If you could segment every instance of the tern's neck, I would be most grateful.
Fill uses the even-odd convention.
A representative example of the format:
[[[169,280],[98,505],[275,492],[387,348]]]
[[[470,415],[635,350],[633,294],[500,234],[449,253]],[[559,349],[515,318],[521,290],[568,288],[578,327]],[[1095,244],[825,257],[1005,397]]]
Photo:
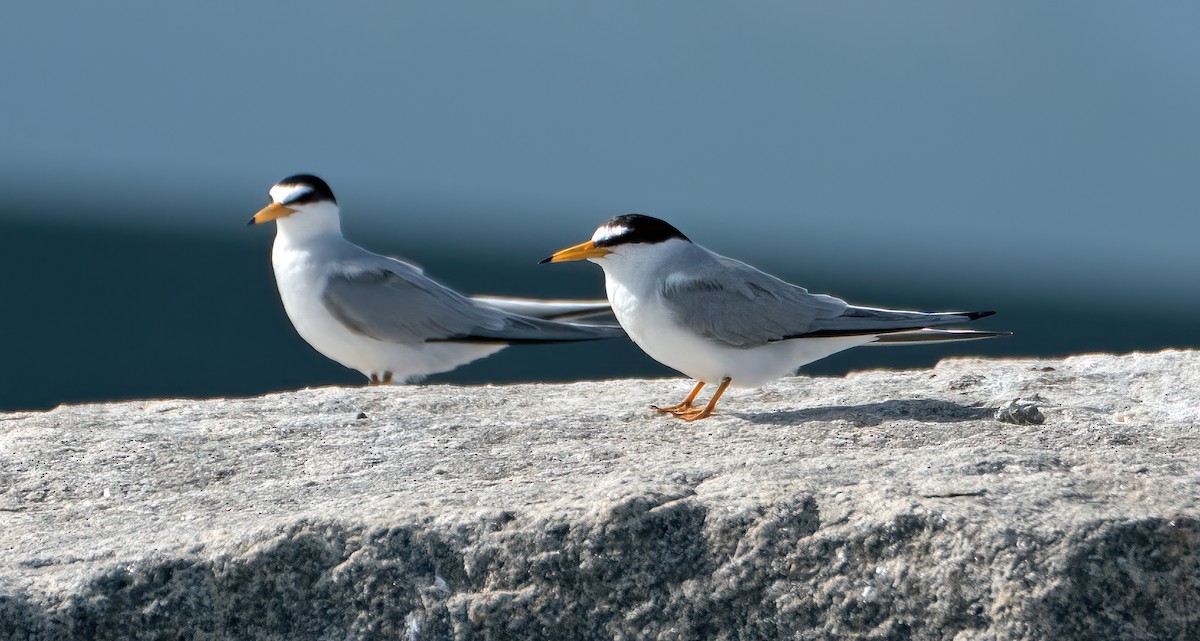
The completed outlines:
[[[299,211],[294,214],[277,220],[277,236],[292,243],[302,243],[310,240],[332,236],[341,237],[340,219],[337,206],[331,203],[321,203],[306,207],[303,211]]]
[[[596,261],[604,270],[607,278],[632,288],[654,286],[658,279],[666,276],[666,274],[690,263],[687,256],[701,249],[689,242],[679,239],[670,239],[662,243],[631,245],[625,247]]]

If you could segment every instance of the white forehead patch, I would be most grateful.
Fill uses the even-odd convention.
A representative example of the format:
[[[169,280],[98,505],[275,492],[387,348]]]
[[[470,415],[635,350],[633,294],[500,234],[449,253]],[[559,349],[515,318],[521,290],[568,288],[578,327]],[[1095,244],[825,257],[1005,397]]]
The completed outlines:
[[[597,243],[608,240],[623,235],[629,231],[628,227],[621,225],[614,226],[610,225],[605,225],[598,228],[591,239],[593,243]]]
[[[280,204],[285,204],[312,192],[312,188],[306,185],[284,185],[278,184],[269,189],[269,194],[273,201]]]

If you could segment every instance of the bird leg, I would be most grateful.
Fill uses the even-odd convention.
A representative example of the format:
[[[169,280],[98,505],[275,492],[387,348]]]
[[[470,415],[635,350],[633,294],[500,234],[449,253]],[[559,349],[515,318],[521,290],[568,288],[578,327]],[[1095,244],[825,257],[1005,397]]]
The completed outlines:
[[[674,414],[679,418],[684,420],[690,422],[706,418],[714,414],[717,403],[731,382],[731,378],[725,377],[714,394],[707,404],[703,409],[694,409],[691,411]]]
[[[651,408],[662,413],[671,413],[677,415],[693,411],[695,411],[693,402],[700,391],[706,384],[702,381],[697,383],[689,395],[680,403],[676,405],[667,407],[660,407],[652,405]]]
[[[393,373],[389,371],[386,371],[381,378],[377,373],[372,373],[370,376],[368,386],[385,385],[391,384],[393,379]]]

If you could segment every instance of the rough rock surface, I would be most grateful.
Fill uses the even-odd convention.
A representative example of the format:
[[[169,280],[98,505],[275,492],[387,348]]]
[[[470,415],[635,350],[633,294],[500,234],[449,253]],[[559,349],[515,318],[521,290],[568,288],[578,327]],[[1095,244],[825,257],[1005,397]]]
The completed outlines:
[[[679,401],[691,386],[684,379],[493,387],[445,386],[307,390],[249,399],[175,400],[61,407],[46,413],[0,414],[0,639],[1014,639],[1200,639],[1200,351],[1126,355],[1087,355],[1058,360],[947,360],[932,370],[863,372],[843,378],[790,378],[758,390],[732,390],[715,418],[692,425],[654,414],[648,404]],[[1045,418],[1042,425],[999,423],[995,411],[1016,398],[1034,401]]]

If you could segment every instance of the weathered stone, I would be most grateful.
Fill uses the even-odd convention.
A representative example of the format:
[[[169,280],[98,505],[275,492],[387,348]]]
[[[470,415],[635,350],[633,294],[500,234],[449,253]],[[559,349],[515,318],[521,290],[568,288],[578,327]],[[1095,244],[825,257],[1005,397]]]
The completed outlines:
[[[1041,425],[1046,421],[1037,404],[1045,400],[1036,395],[1034,399],[1014,399],[1001,405],[995,412],[995,419],[1001,422],[1023,425]]]
[[[491,387],[444,386],[306,390],[250,399],[142,401],[0,415],[0,639],[1009,639],[1200,638],[1200,352],[1007,361],[947,360],[932,370],[863,372],[843,378],[790,378],[758,390],[731,390],[716,417],[692,425],[653,413],[648,405],[678,402],[691,386],[685,379]],[[1011,425],[994,420],[998,406],[1038,394],[1044,425]]]

